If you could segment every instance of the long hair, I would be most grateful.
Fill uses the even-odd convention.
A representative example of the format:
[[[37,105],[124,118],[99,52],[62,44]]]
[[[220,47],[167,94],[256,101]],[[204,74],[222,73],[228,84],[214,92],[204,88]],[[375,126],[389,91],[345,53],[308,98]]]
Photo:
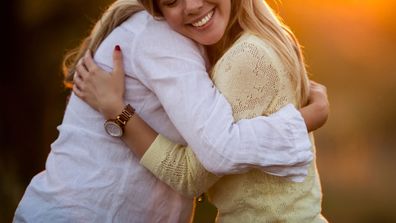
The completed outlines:
[[[295,89],[297,100],[300,106],[304,105],[307,101],[309,90],[309,82],[305,66],[304,58],[302,52],[300,44],[292,32],[275,13],[265,0],[231,0],[232,3],[231,10],[231,18],[225,33],[222,39],[218,44],[218,55],[215,55],[214,59],[216,60],[220,58],[223,53],[238,39],[243,32],[249,32],[267,40],[271,44],[285,66],[292,78]]]
[[[112,31],[115,28],[125,21],[131,16],[135,13],[145,9],[138,0],[117,0],[112,4],[108,7],[99,20],[95,25],[89,35],[82,42],[78,47],[72,50],[66,54],[63,63],[64,83],[67,88],[71,88],[73,84],[73,75],[78,61],[84,54],[88,49],[94,53],[97,49],[101,43]]]
[[[292,32],[277,15],[265,0],[231,0],[231,17],[226,29],[225,33],[221,40],[215,44],[216,50],[210,52],[209,58],[211,63],[215,64],[220,58],[235,42],[244,32],[249,32],[267,40],[272,46],[284,64],[292,79],[295,87],[296,97],[300,107],[306,104],[309,92],[309,82],[305,66],[304,58],[302,52],[300,44]],[[161,17],[161,12],[156,4],[156,0],[142,0],[143,5],[154,17]]]
[[[301,47],[295,36],[291,31],[264,0],[230,0],[232,5],[231,8],[231,17],[223,38],[216,44],[217,49],[210,58],[213,64],[229,49],[242,34],[247,31],[267,40],[274,48],[276,52],[280,57],[291,76],[295,87],[297,100],[300,106],[304,105],[307,101],[309,90],[309,81],[308,79]],[[118,0],[110,6],[96,25],[90,35],[82,43],[79,48],[69,54],[64,61],[64,72],[66,75],[65,82],[66,86],[72,86],[72,77],[75,65],[87,49],[95,51],[103,39],[117,26],[137,11],[145,9],[156,18],[161,18],[162,14],[155,0]]]

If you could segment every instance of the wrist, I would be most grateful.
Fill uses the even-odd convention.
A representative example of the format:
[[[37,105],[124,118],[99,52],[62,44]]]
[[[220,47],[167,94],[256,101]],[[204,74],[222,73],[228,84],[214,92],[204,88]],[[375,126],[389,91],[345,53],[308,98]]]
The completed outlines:
[[[318,101],[318,102],[311,103],[306,106],[301,108],[300,112],[306,124],[308,132],[314,131],[315,130],[319,128],[325,124],[327,120],[329,111],[329,107],[328,103],[326,103]]]
[[[135,113],[135,109],[129,104],[123,108],[121,113],[114,118],[106,120],[104,124],[105,131],[111,136],[116,137],[122,137],[124,133],[126,124],[127,124],[129,120],[133,117]]]
[[[329,111],[329,103],[327,99],[325,98],[320,99],[322,100],[317,100],[310,105],[314,108],[311,109],[314,110],[318,117],[321,117],[322,120],[327,118]],[[326,121],[325,119],[324,121]]]
[[[122,101],[115,101],[108,106],[104,106],[104,108],[100,111],[105,118],[106,119],[112,119],[116,117],[121,113],[125,106],[125,103]]]

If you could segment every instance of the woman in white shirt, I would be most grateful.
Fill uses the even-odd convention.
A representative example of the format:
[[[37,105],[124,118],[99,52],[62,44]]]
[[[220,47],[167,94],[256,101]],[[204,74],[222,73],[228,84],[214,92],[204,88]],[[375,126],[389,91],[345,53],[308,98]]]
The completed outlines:
[[[294,36],[276,16],[264,1],[254,0],[212,1],[196,0],[194,1],[157,1],[160,11],[156,11],[157,14],[162,14],[173,29],[193,39],[201,44],[205,44],[211,60],[215,64],[211,72],[211,77],[218,88],[232,105],[234,117],[236,121],[264,114],[270,114],[278,110],[287,103],[292,103],[298,107],[306,102],[308,81],[299,45]],[[319,175],[314,161],[310,166],[308,176],[300,183],[295,183],[273,176],[266,171],[252,170],[244,174],[229,175],[219,178],[205,170],[192,151],[170,141],[164,137],[158,136],[146,152],[147,147],[140,147],[138,142],[145,138],[139,122],[132,118],[132,122],[127,130],[139,129],[140,137],[132,134],[123,138],[128,142],[137,141],[131,147],[137,155],[143,155],[140,162],[157,177],[177,191],[189,196],[197,195],[208,190],[210,199],[218,209],[218,221],[223,222],[326,222],[321,213],[321,192]],[[75,91],[97,109],[118,112],[122,110],[123,103],[121,95],[114,97],[112,87],[122,88],[122,86],[113,85],[107,81],[119,75],[101,75],[93,79],[84,66],[78,69]],[[85,58],[87,70],[98,70],[90,58]],[[92,88],[83,86],[92,82],[98,85]],[[244,154],[244,150],[238,151],[234,154]],[[219,135],[210,135],[214,140]],[[96,99],[96,95],[104,95]],[[315,151],[314,144],[311,151]],[[270,152],[266,157],[271,157]],[[106,101],[106,97],[112,99]],[[97,80],[106,77],[101,81]]]
[[[126,81],[125,102],[132,104],[140,116],[157,132],[177,143],[190,145],[205,168],[217,174],[242,172],[254,167],[270,173],[296,178],[305,176],[307,167],[312,158],[306,127],[300,114],[292,106],[288,106],[271,116],[252,119],[234,123],[231,108],[225,99],[214,87],[208,76],[202,48],[192,41],[175,32],[163,21],[157,21],[145,12],[134,13],[142,9],[136,1],[116,1],[108,10],[94,29],[87,42],[95,53],[95,59],[104,69],[111,70],[112,66],[111,53],[116,45],[120,45],[125,55],[125,65]],[[28,187],[16,211],[14,222],[188,222],[192,207],[192,199],[180,195],[156,178],[147,170],[139,165],[139,159],[120,139],[108,136],[103,127],[105,120],[100,113],[96,111],[73,94],[66,109],[64,120],[58,129],[60,133],[58,139],[54,142],[46,164],[46,170],[34,177]],[[269,159],[268,153],[283,158],[278,160]],[[133,132],[126,129],[124,138]],[[234,153],[244,147],[245,153]],[[206,137],[211,135],[219,135],[216,139]],[[139,120],[136,114],[133,119]]]

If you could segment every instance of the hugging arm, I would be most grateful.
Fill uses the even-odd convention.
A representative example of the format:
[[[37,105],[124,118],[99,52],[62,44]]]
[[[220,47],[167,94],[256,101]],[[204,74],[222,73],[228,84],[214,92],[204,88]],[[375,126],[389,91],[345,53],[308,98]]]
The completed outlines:
[[[329,112],[330,107],[329,102],[327,95],[327,88],[323,85],[311,80],[310,83],[310,88],[308,101],[308,105],[299,109],[305,121],[307,128],[309,132],[313,131],[319,128],[325,124],[328,118]]]
[[[273,60],[276,56],[261,45],[250,45],[258,53],[253,55],[248,51],[244,50],[243,42],[236,45],[230,49],[227,55],[234,55],[224,57],[215,67],[213,71],[216,75],[214,80],[234,108],[234,119],[239,120],[248,116],[258,116],[262,114],[268,114],[278,110],[287,103],[292,102],[285,99],[285,95],[292,95],[293,89],[287,87],[289,82],[288,73],[275,69],[278,67]],[[198,195],[212,186],[218,178],[213,178],[211,174],[207,172],[197,160],[191,149],[176,145],[172,143],[164,137],[159,136],[147,151],[141,160],[141,164],[147,168],[157,177],[169,185],[177,191],[187,195]],[[311,83],[311,91],[310,100],[319,100],[314,97],[326,97],[325,91],[320,93],[322,86],[316,83]],[[321,106],[316,105],[307,107],[305,111],[307,115]],[[269,86],[264,84],[268,82],[271,87],[263,87],[263,91],[257,91],[250,86]],[[318,113],[319,117],[314,120],[323,122],[321,115],[328,114],[325,112]],[[244,77],[244,82],[234,82],[239,79],[241,72]],[[246,95],[250,95],[254,98],[250,100],[240,100],[240,98],[247,98]],[[327,99],[318,101],[321,103],[326,103]],[[266,66],[256,66],[259,64],[266,64]],[[315,127],[320,124],[312,123]],[[258,98],[262,100],[253,100]],[[245,109],[236,109],[241,107]],[[267,155],[271,157],[272,153]]]
[[[124,140],[138,157],[142,157],[140,163],[151,171],[154,175],[177,191],[188,196],[197,196],[204,192],[214,184],[220,178],[205,169],[196,157],[191,148],[178,144],[172,142],[161,135],[157,135],[137,114],[127,127],[126,135]],[[121,54],[118,50],[114,52],[114,62],[115,66],[111,76],[95,64],[89,54],[86,55],[86,63],[88,63],[92,70],[89,75],[84,78],[86,84],[91,83],[101,90],[92,95],[88,90],[91,88],[86,88],[83,95],[81,93],[76,86],[82,82],[76,79],[75,91],[78,95],[83,96],[85,101],[103,113],[107,118],[111,118],[118,114],[124,104],[121,99],[123,92],[117,91],[123,88],[123,77]],[[328,103],[325,88],[319,84],[311,84],[311,93],[309,98],[310,104],[302,108],[304,112],[301,110],[303,116],[308,116],[305,121],[311,123],[306,126],[318,126],[325,121],[325,118],[317,118],[316,116],[323,117],[327,117],[328,112],[324,109]],[[119,103],[118,110],[113,111],[117,100]],[[80,69],[82,74],[86,73],[81,67]]]
[[[141,164],[145,167],[159,179],[183,195],[191,197],[198,196],[206,191],[221,178],[211,173],[205,169],[196,157],[191,148],[178,144],[172,142],[160,134],[146,152],[140,161]]]
[[[178,45],[180,38],[175,43],[169,44],[169,52],[165,56],[164,51],[159,53],[154,49],[166,46],[160,41],[156,42],[146,38],[152,45],[140,49],[139,57],[133,62],[137,73],[144,74],[138,78],[157,95],[172,121],[189,144],[197,158],[202,164],[204,168],[216,174],[220,175],[232,173],[243,172],[253,167],[259,168],[271,174],[285,176],[290,172],[295,173],[298,167],[302,171],[307,169],[303,166],[308,164],[312,157],[308,136],[300,114],[291,105],[268,117],[260,117],[253,119],[234,122],[231,108],[225,99],[213,86],[206,72],[203,61],[198,49],[185,51],[173,46]],[[153,141],[157,134],[151,130],[151,137],[146,137],[150,142],[145,144],[145,151]],[[131,132],[138,122],[128,122],[126,133]],[[161,66],[160,73],[151,71],[150,67],[155,66]],[[122,100],[117,101],[121,101],[113,114],[117,114],[121,109]],[[274,154],[279,160],[269,159],[267,154]],[[138,141],[141,139],[132,139],[127,141]],[[190,48],[197,47],[190,43]],[[183,64],[182,68],[175,64]],[[141,46],[146,44],[135,44]],[[86,100],[89,104],[93,104]]]
[[[137,46],[150,46],[148,47],[135,47],[138,57],[133,60],[136,73],[141,81],[156,94],[164,109],[172,122],[187,142],[202,165],[209,171],[217,175],[221,175],[233,173],[241,173],[253,168],[258,168],[271,174],[283,176],[289,175],[289,171],[298,173],[296,165],[300,167],[300,174],[304,175],[305,167],[312,159],[311,147],[305,124],[302,119],[300,113],[290,106],[270,117],[260,117],[234,122],[231,106],[226,99],[214,86],[207,73],[202,56],[197,45],[184,37],[176,38],[173,33],[163,31],[161,35],[173,35],[168,38],[162,38],[170,42],[164,43],[153,35],[145,35],[145,38],[138,38]],[[285,167],[274,170],[273,167]],[[158,67],[157,71],[151,68]],[[160,52],[159,47],[163,48]],[[268,154],[272,154],[271,158]]]

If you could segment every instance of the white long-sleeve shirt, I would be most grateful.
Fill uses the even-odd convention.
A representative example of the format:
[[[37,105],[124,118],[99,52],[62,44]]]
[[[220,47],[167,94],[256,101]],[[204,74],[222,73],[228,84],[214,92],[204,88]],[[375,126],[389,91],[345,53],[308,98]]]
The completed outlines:
[[[292,106],[288,106],[272,116],[234,122],[230,105],[212,83],[208,76],[200,47],[190,40],[171,30],[165,22],[155,20],[145,12],[140,12],[115,29],[103,42],[96,53],[95,60],[104,68],[110,70],[112,66],[112,52],[115,45],[120,45],[123,51],[126,74],[126,85],[125,102],[131,104],[139,114],[154,130],[173,141],[183,144],[189,144],[204,167],[218,175],[229,173],[245,172],[250,168],[255,167],[276,175],[303,177],[306,173],[307,164],[312,159],[311,146],[302,117]],[[93,109],[73,94],[68,104],[62,124],[58,127],[59,137],[51,146],[51,150],[46,163],[46,170],[35,176],[29,185],[16,211],[13,222],[187,222],[191,214],[192,200],[178,194],[143,167],[139,165],[139,161],[130,150],[120,139],[111,137],[106,134],[103,127],[104,120],[101,114]]]

